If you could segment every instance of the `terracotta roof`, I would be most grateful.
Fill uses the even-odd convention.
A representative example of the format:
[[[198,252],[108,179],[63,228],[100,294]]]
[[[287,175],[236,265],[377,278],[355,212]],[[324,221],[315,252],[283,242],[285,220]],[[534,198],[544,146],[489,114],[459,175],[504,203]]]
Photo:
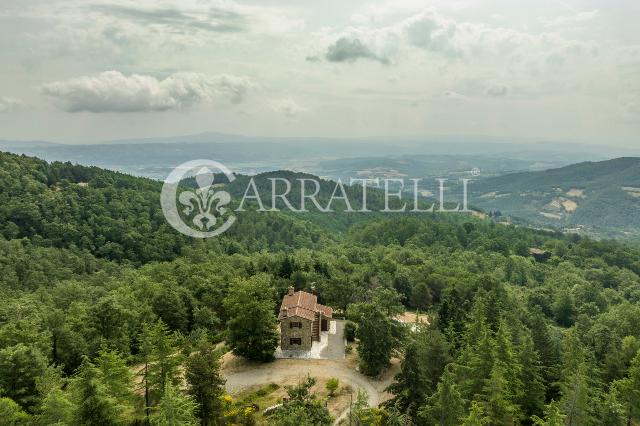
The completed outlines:
[[[322,305],[317,303],[317,296],[303,291],[298,291],[291,295],[287,294],[283,298],[280,310],[279,318],[280,320],[286,317],[301,317],[313,321],[315,318],[315,312],[321,312],[325,317],[332,318],[332,308]]]

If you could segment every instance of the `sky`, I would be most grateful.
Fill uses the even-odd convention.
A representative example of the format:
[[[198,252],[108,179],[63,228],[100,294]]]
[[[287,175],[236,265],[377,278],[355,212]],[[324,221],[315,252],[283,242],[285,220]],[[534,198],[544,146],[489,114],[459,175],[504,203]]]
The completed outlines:
[[[0,0],[0,138],[80,142],[199,133],[208,131],[259,136],[311,136],[367,138],[430,138],[442,136],[495,137],[511,141],[552,140],[637,148],[640,141],[640,2],[633,0],[394,0],[377,2],[357,0],[265,0],[261,1],[201,0]]]

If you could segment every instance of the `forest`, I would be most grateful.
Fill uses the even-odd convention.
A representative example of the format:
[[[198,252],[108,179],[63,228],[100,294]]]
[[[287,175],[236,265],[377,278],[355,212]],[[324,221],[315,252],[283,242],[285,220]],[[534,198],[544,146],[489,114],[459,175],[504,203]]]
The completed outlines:
[[[359,425],[632,425],[640,423],[640,248],[626,243],[596,240],[505,225],[467,215],[351,215],[340,211],[331,215],[243,212],[233,230],[217,239],[191,240],[177,233],[165,221],[159,206],[160,182],[100,169],[0,153],[0,334],[0,425],[256,425],[256,413],[226,394],[220,368],[222,355],[227,351],[257,362],[271,362],[277,342],[276,318],[279,301],[289,286],[318,293],[319,301],[343,313],[349,321],[363,374],[377,376],[387,368],[392,358],[401,358],[401,368],[389,390],[393,397],[378,407],[360,407],[352,420]],[[288,388],[289,402],[266,420],[273,425],[329,425],[333,422],[322,401],[310,392],[311,382]],[[427,312],[430,323],[409,327],[394,320],[396,314],[407,310]],[[551,253],[545,262],[529,256],[530,247]]]

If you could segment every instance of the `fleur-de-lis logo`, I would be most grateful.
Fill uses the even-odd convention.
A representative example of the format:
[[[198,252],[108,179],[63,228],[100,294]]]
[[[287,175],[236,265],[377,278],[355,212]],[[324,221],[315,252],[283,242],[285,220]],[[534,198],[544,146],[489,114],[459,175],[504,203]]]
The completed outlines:
[[[164,214],[170,224],[177,230],[186,235],[199,238],[206,238],[218,235],[226,231],[235,221],[232,211],[227,207],[231,200],[230,194],[223,190],[219,190],[214,183],[215,176],[212,169],[222,172],[226,177],[229,183],[236,179],[233,173],[225,166],[220,163],[209,160],[195,160],[180,165],[173,170],[166,180],[162,190],[161,203]],[[194,190],[187,189],[177,195],[181,180],[188,175],[193,175],[198,188]],[[184,217],[191,223],[186,223]]]
[[[215,191],[213,185],[214,179],[214,175],[208,168],[204,167],[197,172],[195,179],[199,187],[194,191],[185,191],[180,194],[179,198],[179,202],[184,206],[183,213],[189,217],[193,215],[192,222],[199,230],[208,231],[213,228],[218,220],[215,214],[216,212],[221,218],[227,211],[224,206],[230,203],[231,199],[230,194],[225,191]],[[215,213],[211,213],[213,208]]]

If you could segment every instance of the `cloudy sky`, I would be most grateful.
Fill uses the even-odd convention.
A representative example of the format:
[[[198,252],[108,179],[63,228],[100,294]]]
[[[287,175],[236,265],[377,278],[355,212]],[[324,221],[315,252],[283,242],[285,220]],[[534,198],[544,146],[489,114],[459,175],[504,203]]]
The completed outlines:
[[[557,140],[637,147],[640,125],[640,2],[633,0],[395,0],[385,1],[337,0],[246,0],[242,1],[220,0],[0,0],[0,138],[66,141],[95,141],[119,138],[177,135],[208,131],[267,136],[325,136],[415,138],[440,136],[491,136],[521,140]]]

